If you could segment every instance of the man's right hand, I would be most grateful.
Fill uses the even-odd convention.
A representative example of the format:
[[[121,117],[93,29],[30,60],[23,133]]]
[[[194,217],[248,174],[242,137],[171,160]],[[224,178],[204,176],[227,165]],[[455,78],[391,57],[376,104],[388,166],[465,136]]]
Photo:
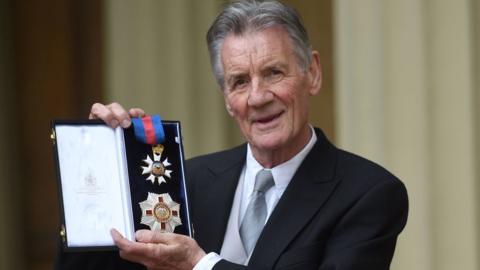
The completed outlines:
[[[141,117],[145,115],[144,109],[136,108],[132,108],[127,111],[119,104],[114,102],[110,104],[106,105],[100,103],[96,103],[92,105],[89,117],[89,119],[100,119],[104,121],[109,127],[115,128],[119,125],[124,128],[128,128],[131,124],[131,117]]]

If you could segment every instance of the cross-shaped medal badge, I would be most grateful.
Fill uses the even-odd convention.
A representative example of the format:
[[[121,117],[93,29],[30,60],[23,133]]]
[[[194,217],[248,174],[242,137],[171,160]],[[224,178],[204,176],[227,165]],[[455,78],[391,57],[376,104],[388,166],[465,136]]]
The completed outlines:
[[[165,177],[171,178],[172,170],[168,170],[167,167],[172,164],[168,162],[168,158],[165,158],[162,162],[161,157],[164,147],[164,146],[160,144],[152,145],[153,161],[147,153],[147,157],[142,161],[147,165],[141,167],[143,170],[142,174],[145,175],[145,174],[149,175],[145,180],[150,181],[154,184],[157,180],[159,185],[162,183],[166,183]]]

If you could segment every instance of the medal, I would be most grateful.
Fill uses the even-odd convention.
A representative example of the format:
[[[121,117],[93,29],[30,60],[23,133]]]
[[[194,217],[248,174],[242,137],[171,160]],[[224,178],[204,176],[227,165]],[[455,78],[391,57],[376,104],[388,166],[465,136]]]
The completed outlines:
[[[142,212],[141,223],[149,226],[151,230],[155,231],[166,232],[173,232],[175,229],[175,227],[182,224],[179,214],[180,210],[180,204],[173,201],[168,193],[158,194],[149,192],[148,195],[147,200],[139,203]]]
[[[166,183],[165,177],[171,178],[172,171],[165,168],[171,165],[166,157],[162,162],[161,158],[164,148],[162,144],[165,140],[165,136],[161,120],[159,115],[153,115],[151,116],[147,116],[140,118],[133,118],[132,121],[136,138],[144,143],[152,145],[153,159],[147,153],[147,157],[143,161],[146,166],[141,166],[143,175],[148,175],[146,180],[154,183],[158,180],[158,184]]]
[[[143,161],[147,165],[141,167],[143,170],[142,174],[146,174],[149,175],[146,180],[153,183],[157,180],[159,184],[166,182],[164,176],[171,178],[172,170],[165,169],[172,164],[168,162],[168,158],[165,158],[165,160],[161,161],[161,156],[164,147],[160,144],[152,146],[153,156],[153,161],[148,154]]]

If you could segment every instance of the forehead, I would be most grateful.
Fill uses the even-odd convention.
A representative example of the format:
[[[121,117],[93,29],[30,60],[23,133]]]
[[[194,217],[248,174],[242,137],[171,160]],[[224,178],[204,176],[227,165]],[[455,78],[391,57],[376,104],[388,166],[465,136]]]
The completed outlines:
[[[267,58],[282,57],[289,58],[293,53],[290,39],[286,31],[279,27],[272,27],[263,30],[255,31],[250,31],[240,35],[236,35],[232,33],[227,36],[224,41],[221,52],[221,60],[224,66],[233,64],[239,61],[246,60],[245,58],[255,62]]]

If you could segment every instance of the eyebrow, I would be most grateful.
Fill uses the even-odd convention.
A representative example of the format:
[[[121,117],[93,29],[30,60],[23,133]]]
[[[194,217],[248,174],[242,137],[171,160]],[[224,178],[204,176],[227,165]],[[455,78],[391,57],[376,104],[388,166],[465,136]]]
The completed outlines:
[[[267,69],[275,68],[279,68],[285,70],[286,70],[288,66],[289,65],[281,61],[271,61],[266,63],[262,66],[261,71],[263,71]]]

